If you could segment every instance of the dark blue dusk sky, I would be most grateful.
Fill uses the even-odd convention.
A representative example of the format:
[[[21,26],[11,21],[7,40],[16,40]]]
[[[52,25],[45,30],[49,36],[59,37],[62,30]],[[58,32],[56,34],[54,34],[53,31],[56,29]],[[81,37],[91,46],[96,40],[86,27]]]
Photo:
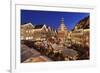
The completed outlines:
[[[64,18],[64,22],[66,26],[68,29],[69,30],[73,29],[76,24],[82,19],[85,17],[89,16],[89,13],[77,12],[63,12],[49,11],[43,11],[29,10],[21,10],[21,24],[30,23],[31,22],[33,24],[37,25],[41,24],[45,24],[53,28],[53,29],[57,29],[60,25],[62,16]]]

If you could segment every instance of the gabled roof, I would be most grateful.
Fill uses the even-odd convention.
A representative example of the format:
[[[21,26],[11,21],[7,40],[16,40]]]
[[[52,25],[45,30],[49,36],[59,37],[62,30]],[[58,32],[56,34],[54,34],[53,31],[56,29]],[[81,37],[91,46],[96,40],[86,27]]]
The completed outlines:
[[[90,21],[90,16],[88,16],[84,18],[79,21],[72,30],[73,31],[74,31],[76,26],[77,28],[78,29],[89,29],[90,25],[89,27],[90,23],[89,19]]]
[[[35,25],[34,29],[40,29],[44,27],[47,28],[49,27],[44,24],[39,24],[41,25]]]
[[[45,25],[43,24],[41,25],[36,25],[34,29],[38,29],[43,27]]]
[[[24,28],[31,29],[35,27],[31,24],[33,23],[29,23],[21,25],[21,28]]]

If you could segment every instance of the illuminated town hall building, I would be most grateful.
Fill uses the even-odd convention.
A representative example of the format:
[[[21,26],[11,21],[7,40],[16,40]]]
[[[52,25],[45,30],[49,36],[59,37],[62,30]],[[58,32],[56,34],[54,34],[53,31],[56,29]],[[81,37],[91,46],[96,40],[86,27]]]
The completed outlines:
[[[68,32],[67,26],[66,28],[64,21],[64,18],[61,18],[61,23],[59,28],[58,29],[58,36],[61,41],[62,41],[66,40],[64,39],[67,38]]]

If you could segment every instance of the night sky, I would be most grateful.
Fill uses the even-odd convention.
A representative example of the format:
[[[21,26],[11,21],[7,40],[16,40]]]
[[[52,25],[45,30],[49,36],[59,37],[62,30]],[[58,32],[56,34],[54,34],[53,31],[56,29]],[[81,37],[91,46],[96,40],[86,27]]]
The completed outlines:
[[[77,12],[63,12],[49,11],[43,11],[29,10],[21,10],[21,25],[27,23],[32,23],[33,25],[46,24],[46,25],[52,27],[50,28],[57,29],[60,25],[62,16],[64,18],[64,22],[66,26],[68,29],[69,30],[73,29],[76,24],[82,19],[85,17],[89,16],[89,13]]]

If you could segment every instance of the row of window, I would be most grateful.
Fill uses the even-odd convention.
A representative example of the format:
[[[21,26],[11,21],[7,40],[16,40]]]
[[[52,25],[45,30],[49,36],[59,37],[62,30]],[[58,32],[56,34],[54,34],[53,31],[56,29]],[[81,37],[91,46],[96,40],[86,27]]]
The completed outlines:
[[[29,40],[33,39],[33,36],[29,37],[27,37],[21,36],[21,40]]]

